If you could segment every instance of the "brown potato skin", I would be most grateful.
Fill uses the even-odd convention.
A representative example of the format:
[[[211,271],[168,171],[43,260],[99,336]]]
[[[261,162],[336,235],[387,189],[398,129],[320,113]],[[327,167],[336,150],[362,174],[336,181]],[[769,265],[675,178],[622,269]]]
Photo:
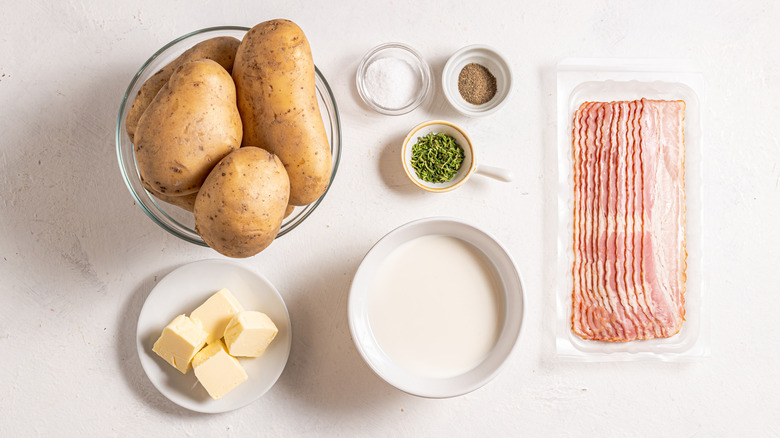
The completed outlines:
[[[319,198],[328,187],[332,169],[332,158],[329,143],[316,96],[315,69],[308,40],[301,29],[290,20],[271,20],[256,25],[244,37],[237,51],[233,71],[237,92],[237,103],[244,127],[243,145],[259,146],[278,156],[284,164],[290,179],[290,203],[294,205],[307,205]]]
[[[278,234],[289,199],[289,180],[285,169],[279,158],[261,148],[246,146],[233,152],[221,160],[208,176],[197,196],[194,209],[195,229],[209,246],[225,256],[237,258],[241,258],[253,256],[269,246]]]
[[[128,136],[133,142],[138,123],[143,113],[174,72],[183,64],[192,61],[202,59],[210,59],[220,64],[228,73],[232,72],[236,52],[240,42],[237,38],[230,37],[217,37],[200,42],[184,52],[176,59],[158,71],[142,84],[127,113],[125,125]]]
[[[149,192],[154,196],[160,200],[178,207],[190,212],[194,212],[194,208],[197,192],[191,194],[179,196],[169,196],[152,192]]]
[[[295,208],[295,206],[293,205],[288,205],[285,211],[283,218],[285,219],[290,216],[293,212]]]
[[[241,146],[242,125],[235,101],[235,87],[230,75],[217,63],[211,60],[198,60],[181,65],[159,92],[140,119],[134,146],[140,177],[156,192],[164,195],[179,196],[197,192],[210,171],[222,158]]]
[[[186,195],[176,196],[167,195],[156,192],[145,180],[141,180],[143,187],[153,196],[162,201],[181,208],[192,213],[194,210],[194,206],[197,194],[197,192]]]

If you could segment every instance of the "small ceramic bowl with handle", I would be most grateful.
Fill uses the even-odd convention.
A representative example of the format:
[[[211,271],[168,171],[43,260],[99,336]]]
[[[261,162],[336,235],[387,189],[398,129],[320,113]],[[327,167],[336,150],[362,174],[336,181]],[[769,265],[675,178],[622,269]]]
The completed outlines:
[[[513,173],[506,169],[486,165],[478,164],[474,145],[472,139],[463,128],[451,122],[440,120],[431,120],[420,124],[413,128],[404,139],[401,151],[401,156],[403,168],[408,178],[417,186],[424,190],[435,193],[449,192],[461,186],[475,173],[504,182],[511,182],[514,178]],[[445,182],[429,182],[419,176],[412,163],[413,149],[419,139],[431,133],[436,134],[440,133],[452,137],[463,150],[464,156],[462,163],[453,177]]]

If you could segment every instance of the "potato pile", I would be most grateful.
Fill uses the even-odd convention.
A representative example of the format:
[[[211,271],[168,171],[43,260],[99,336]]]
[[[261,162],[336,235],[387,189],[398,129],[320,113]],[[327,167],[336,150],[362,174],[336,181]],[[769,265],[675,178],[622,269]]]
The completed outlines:
[[[250,29],[241,41],[230,37],[218,37],[196,44],[145,82],[133,102],[126,119],[126,130],[133,143],[140,176],[144,187],[157,198],[194,213],[196,231],[211,248],[229,257],[247,257],[257,254],[273,242],[284,219],[294,207],[313,203],[326,191],[331,176],[332,162],[330,147],[316,96],[315,69],[308,40],[301,29],[292,21],[279,19],[261,23]]]

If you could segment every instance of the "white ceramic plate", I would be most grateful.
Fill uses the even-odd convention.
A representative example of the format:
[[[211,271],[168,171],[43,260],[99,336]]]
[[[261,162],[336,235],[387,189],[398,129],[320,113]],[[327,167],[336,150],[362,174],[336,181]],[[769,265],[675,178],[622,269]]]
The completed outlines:
[[[247,405],[266,393],[275,383],[281,374],[287,362],[291,346],[291,327],[289,315],[282,297],[272,284],[262,276],[235,262],[224,260],[203,260],[179,267],[167,275],[156,285],[147,298],[140,312],[137,330],[137,348],[142,367],[153,384],[163,395],[178,405],[197,412],[214,413],[230,411]],[[188,314],[220,288],[228,288],[246,309],[261,311],[267,314],[278,327],[279,333],[264,354],[257,358],[238,358],[248,374],[249,379],[219,400],[212,400],[191,370],[186,374],[182,374],[153,352],[152,348],[165,326],[180,314]]]
[[[351,333],[359,353],[376,374],[389,383],[402,391],[422,397],[439,398],[459,396],[480,388],[494,378],[503,368],[511,354],[518,339],[524,317],[524,289],[521,277],[511,256],[494,238],[481,229],[457,219],[434,217],[411,222],[390,232],[376,243],[363,260],[354,277],[349,295],[348,314]],[[445,378],[436,378],[418,375],[394,363],[382,349],[372,331],[368,313],[368,306],[372,290],[371,285],[386,257],[400,246],[418,237],[439,235],[455,237],[469,243],[483,253],[487,262],[492,264],[498,277],[498,293],[503,305],[501,329],[494,347],[480,364],[463,374]]]

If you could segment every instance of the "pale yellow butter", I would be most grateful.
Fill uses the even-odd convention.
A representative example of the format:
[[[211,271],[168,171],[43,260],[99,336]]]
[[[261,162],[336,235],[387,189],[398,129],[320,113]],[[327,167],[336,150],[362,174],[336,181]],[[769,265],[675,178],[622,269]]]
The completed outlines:
[[[242,311],[234,316],[228,324],[224,333],[224,337],[225,343],[230,354],[234,356],[257,357],[263,354],[268,346],[278,333],[278,329],[271,319],[265,314],[257,311]]]
[[[206,342],[210,344],[223,337],[226,326],[230,322],[234,315],[243,310],[241,305],[228,289],[224,288],[215,293],[191,313],[190,317],[200,321],[204,329],[208,334]]]
[[[216,342],[209,344],[198,353],[193,359],[192,364],[196,377],[214,400],[219,399],[249,378],[244,369],[238,360],[227,353],[221,340]]]
[[[186,373],[190,368],[191,361],[196,354],[203,346],[206,342],[207,334],[203,329],[199,321],[191,319],[182,314],[178,316],[164,328],[162,334],[153,346],[153,351],[182,373]]]

